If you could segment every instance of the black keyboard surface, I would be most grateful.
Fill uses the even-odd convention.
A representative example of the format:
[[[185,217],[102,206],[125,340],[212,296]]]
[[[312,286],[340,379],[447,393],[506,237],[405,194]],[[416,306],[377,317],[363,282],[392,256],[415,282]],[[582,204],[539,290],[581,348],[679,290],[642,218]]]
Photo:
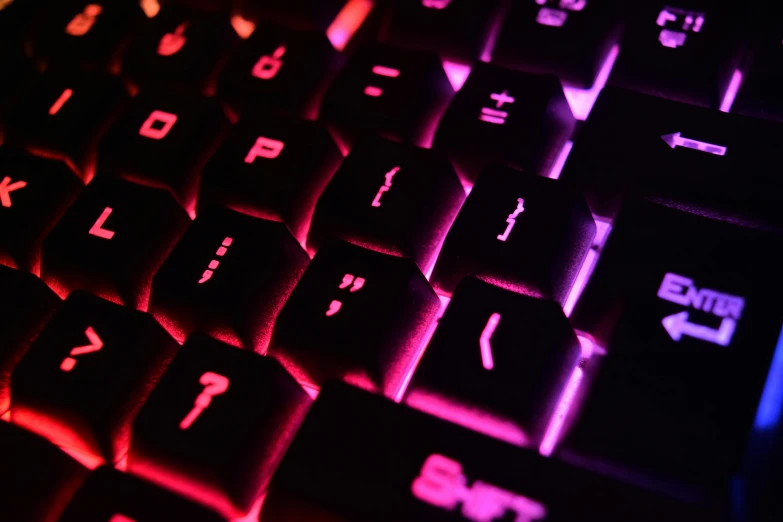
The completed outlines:
[[[768,2],[671,0],[0,0],[0,520],[11,522],[316,522],[582,522],[781,522],[783,470],[783,183],[780,172],[783,137],[783,8]]]

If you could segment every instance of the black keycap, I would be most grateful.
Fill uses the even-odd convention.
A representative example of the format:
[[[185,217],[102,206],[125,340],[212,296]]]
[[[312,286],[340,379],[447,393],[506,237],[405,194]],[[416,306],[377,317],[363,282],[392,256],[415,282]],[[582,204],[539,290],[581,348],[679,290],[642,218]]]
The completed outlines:
[[[11,46],[5,46],[0,42],[0,68],[3,72],[3,80],[0,84],[0,139],[2,135],[5,113],[9,106],[17,94],[22,91],[35,76],[35,70],[30,60],[26,59],[21,50]]]
[[[391,6],[387,16],[384,40],[392,45],[436,51],[443,59],[463,63],[471,63],[482,56],[498,16],[499,0],[396,0]]]
[[[0,265],[0,286],[3,290],[0,294],[0,314],[3,326],[0,330],[0,414],[5,413],[10,406],[10,373],[59,305],[60,299],[35,276]]]
[[[706,2],[697,0],[675,4],[656,0],[649,2],[639,2],[628,6],[627,25],[620,55],[609,80],[610,84],[674,100],[717,109],[743,56],[738,33],[744,17],[742,4],[736,1],[731,9],[727,6],[732,2],[724,2],[723,11],[718,8],[719,3]]]
[[[0,41],[0,50],[4,49],[12,49],[15,51],[21,49],[22,41],[28,30],[30,21],[37,11],[41,7],[41,3],[34,0],[4,0],[0,5],[0,35],[2,35],[2,41]]]
[[[777,22],[772,30],[763,38],[747,76],[744,80],[734,103],[731,108],[731,112],[749,116],[773,119],[779,121],[783,120],[783,103],[778,94],[783,88],[783,75],[781,71],[783,67],[783,34],[780,30],[780,26]],[[781,14],[773,18],[776,22],[781,20]]]
[[[145,18],[138,2],[126,1],[62,0],[48,4],[44,14],[38,17],[34,26],[29,44],[36,59],[44,64],[60,64],[72,67],[104,68],[118,66],[121,52],[128,42],[132,33]]]
[[[616,0],[540,0],[534,1],[513,2],[509,12],[504,18],[502,30],[492,53],[492,62],[507,67],[538,73],[551,73],[556,75],[566,84],[581,88],[591,88],[612,47],[617,44],[621,36],[621,27]]]
[[[0,504],[3,510],[3,519],[11,521],[38,522],[55,522],[88,473],[88,470],[47,441],[11,424],[0,422],[0,446],[4,449],[0,453],[0,467],[3,471],[2,486],[0,490]]]
[[[777,197],[781,190],[777,165],[779,159],[778,148],[783,138],[783,129],[776,123],[722,113],[612,88],[602,92],[587,122],[582,129],[561,176],[561,181],[569,182],[582,190],[594,215],[611,218],[615,215],[624,194],[636,192],[675,202],[682,206],[767,224],[783,224],[783,217]]]
[[[122,71],[133,83],[141,86],[162,85],[179,90],[198,91],[209,86],[220,59],[239,43],[239,38],[231,25],[227,14],[192,10],[171,4],[163,6],[158,14],[145,24],[144,28],[127,50],[123,58]]]
[[[382,45],[373,45],[361,48],[348,62],[326,93],[321,109],[321,119],[334,126],[342,140],[352,143],[360,136],[370,133],[377,133],[422,146],[429,144],[435,123],[454,93],[437,55],[433,52],[404,50]]]
[[[82,186],[76,175],[62,162],[38,157],[14,150],[3,146],[0,150],[0,262],[36,273],[40,272],[40,257],[42,241],[60,217],[78,195]]]
[[[491,283],[525,294],[564,302],[595,236],[596,226],[581,194],[558,181],[496,166],[484,170],[448,233],[431,279],[434,288],[443,295],[450,295],[462,277],[474,276]]]
[[[327,29],[348,1],[345,0],[236,0],[238,11],[243,17],[252,20],[273,20],[290,27],[301,30],[316,30],[323,31]]]
[[[154,90],[140,93],[124,113],[100,141],[97,171],[98,176],[118,175],[147,184],[169,188],[186,211],[194,210],[200,169],[218,145],[218,138],[227,131],[228,121],[215,100],[201,97]]]
[[[433,147],[447,152],[460,175],[472,182],[488,163],[502,163],[513,167],[527,169],[543,175],[547,174],[574,129],[575,121],[558,79],[552,75],[535,75],[514,71],[490,64],[476,63],[463,87],[457,94],[439,123]]]
[[[570,522],[583,519],[615,522],[668,520],[682,522],[717,520],[684,501],[664,496],[542,456],[535,452],[514,447],[397,404],[378,396],[340,384],[324,387],[275,475],[262,510],[261,522],[278,522],[293,520],[459,521],[525,521]]]
[[[318,201],[308,237],[308,246],[314,250],[334,239],[338,238],[385,253],[412,258],[422,270],[426,271],[437,248],[454,219],[465,196],[460,181],[445,156],[432,151],[396,143],[380,138],[373,138],[356,144],[341,166]]]
[[[65,213],[43,242],[41,272],[42,279],[62,294],[74,289],[84,289],[110,300],[141,309],[146,306],[151,278],[189,222],[185,213],[176,204],[169,194],[163,190],[142,187],[126,181],[111,179],[99,179],[92,182]]]
[[[434,415],[443,417],[518,445],[537,447],[541,442],[559,398],[575,366],[581,359],[581,346],[558,303],[520,295],[470,278],[461,281],[416,370],[405,395],[405,403]]]
[[[130,423],[153,385],[162,373],[178,346],[149,315],[105,301],[84,292],[73,292],[65,301],[28,350],[12,374],[12,421],[26,428],[45,435],[58,444],[95,455],[109,462],[117,461],[127,451]]]
[[[253,215],[284,221],[297,238],[304,240],[316,201],[342,159],[342,155],[325,127],[319,123],[261,114],[244,118],[233,128],[230,134],[204,168],[199,195],[199,208],[215,204],[222,204]]]
[[[283,362],[299,381],[318,386],[329,378],[341,378],[382,392],[391,397],[400,387],[424,334],[439,310],[440,300],[412,261],[375,252],[340,241],[320,249],[299,282],[277,318],[269,353]]]
[[[597,266],[571,318],[576,329],[588,333],[607,353],[573,432],[564,444],[567,451],[589,460],[599,460],[606,465],[678,483],[711,494],[726,488],[729,476],[736,471],[756,410],[779,337],[783,309],[775,298],[783,287],[776,257],[781,248],[781,239],[770,233],[747,229],[646,202],[629,201],[618,217]]]
[[[218,95],[237,111],[244,111],[256,106],[268,106],[284,109],[294,114],[314,119],[320,99],[326,86],[343,63],[343,59],[322,32],[301,32],[270,24],[263,24],[258,26],[250,38],[231,59],[218,80]]]
[[[190,337],[168,368],[133,424],[133,434],[128,464],[130,472],[160,483],[196,500],[213,497],[220,511],[239,516],[247,512],[267,485],[275,468],[307,410],[310,400],[306,393],[276,360],[247,351],[238,350],[205,336],[196,335]],[[202,495],[196,491],[209,491],[211,495]]]
[[[205,332],[229,343],[263,352],[268,344],[272,322],[307,265],[309,257],[282,223],[263,220],[222,208],[213,208],[199,214],[155,275],[150,302],[150,311],[180,340],[193,331]]]
[[[187,501],[180,497],[132,476],[107,467],[100,467],[91,474],[69,504],[58,522],[163,522],[171,520],[179,520],[193,522],[224,522],[223,518],[210,510]]]
[[[36,83],[26,90],[14,104],[6,118],[5,138],[7,144],[26,148],[40,154],[64,158],[79,172],[85,181],[92,179],[98,138],[127,102],[129,98],[120,81],[103,73],[74,74],[60,70],[46,72],[37,79]]]

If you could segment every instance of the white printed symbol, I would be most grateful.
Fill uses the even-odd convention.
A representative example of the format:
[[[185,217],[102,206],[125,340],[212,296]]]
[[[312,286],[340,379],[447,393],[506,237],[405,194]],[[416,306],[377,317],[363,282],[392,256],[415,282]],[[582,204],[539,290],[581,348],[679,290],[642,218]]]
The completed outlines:
[[[721,318],[721,324],[717,329],[689,322],[689,312],[683,311],[663,318],[662,323],[667,332],[675,342],[679,342],[684,335],[722,346],[728,346],[732,339],[737,323],[740,319],[745,305],[744,298],[704,288],[698,290],[692,279],[672,273],[666,273],[656,295],[660,298],[678,304],[706,312]]]
[[[493,313],[485,326],[480,337],[480,344],[483,367],[487,370],[492,370],[494,367],[494,361],[490,341],[500,320],[501,316],[497,313]]]
[[[202,284],[207,281],[211,278],[213,274],[215,269],[217,269],[220,263],[218,260],[212,259],[208,265],[208,269],[204,271],[201,278],[197,283]],[[220,257],[224,256],[227,251],[227,248],[232,244],[233,240],[231,237],[225,237],[221,245],[216,252],[216,256]]]
[[[513,97],[508,96],[508,92],[505,90],[501,93],[491,93],[490,98],[495,101],[495,109],[491,108],[482,108],[481,115],[479,116],[479,120],[495,124],[504,124],[506,119],[508,116],[508,112],[499,110],[505,103],[512,104],[516,101]]]
[[[422,467],[419,476],[414,479],[411,489],[415,497],[429,504],[451,512],[461,503],[463,517],[474,522],[491,522],[505,516],[509,510],[516,514],[515,522],[531,522],[544,519],[548,511],[543,505],[531,499],[480,481],[475,481],[471,487],[467,486],[468,479],[463,473],[462,464],[440,454],[432,454],[427,458]]]
[[[345,274],[338,288],[342,290],[347,288],[350,286],[350,292],[353,293],[359,291],[365,285],[365,279],[361,277],[356,277],[351,274]],[[332,300],[325,315],[329,317],[333,316],[340,311],[343,302],[336,300]]]
[[[702,12],[685,10],[677,8],[666,7],[659,12],[656,22],[657,25],[663,28],[659,35],[659,41],[662,46],[669,48],[675,48],[683,46],[686,42],[687,38],[687,32],[691,31],[695,33],[699,33],[705,21],[705,14]],[[682,25],[678,24],[676,29],[665,27],[670,23],[677,23],[679,18],[682,18]]]
[[[372,73],[380,76],[392,78],[396,78],[400,76],[400,71],[396,69],[384,66],[375,65],[372,69]],[[364,94],[368,96],[375,97],[379,97],[383,94],[383,89],[379,87],[375,86],[367,86],[364,90]]]
[[[677,132],[678,133],[668,134],[660,137],[673,149],[678,146],[701,151],[720,156],[724,156],[727,151],[727,147],[717,145],[681,137],[681,133]]]
[[[96,221],[89,230],[89,234],[105,239],[111,240],[116,232],[103,228],[103,226],[106,221],[111,214],[113,210],[111,207],[106,207]]]
[[[28,184],[24,181],[18,181],[11,184],[11,178],[6,176],[0,183],[0,203],[4,207],[9,208],[13,205],[10,197],[10,193],[23,188]]]
[[[515,210],[509,215],[506,221],[507,225],[505,231],[501,234],[497,236],[497,239],[504,242],[506,241],[516,222],[516,219],[520,213],[524,212],[524,199],[518,197],[517,202],[517,206]]]
[[[70,352],[70,356],[65,358],[60,365],[62,371],[69,372],[73,369],[77,362],[77,361],[74,357],[101,350],[103,346],[103,342],[92,327],[88,327],[85,332],[85,334],[91,344],[73,348]]]
[[[422,4],[424,7],[436,9],[440,10],[446,8],[450,4],[452,0],[422,0]]]
[[[373,201],[372,202],[371,206],[376,207],[381,207],[381,198],[384,192],[387,192],[391,187],[393,178],[400,169],[400,167],[395,167],[385,174],[385,183],[379,189]]]
[[[257,78],[265,80],[271,79],[276,76],[283,64],[282,57],[286,51],[286,46],[279,46],[273,53],[271,56],[266,55],[262,56],[254,66],[252,71],[252,75]]]
[[[569,13],[566,11],[582,11],[587,4],[587,0],[536,0],[537,4],[542,6],[537,14],[536,21],[538,24],[552,27],[562,27],[567,20]],[[559,9],[552,7],[546,7],[547,3],[554,5],[555,3]]]
[[[210,404],[213,396],[225,393],[228,388],[230,381],[225,376],[210,372],[205,372],[201,377],[199,381],[205,388],[196,398],[193,408],[179,424],[180,429],[187,430],[200,415]]]
[[[264,137],[259,137],[245,158],[245,163],[252,164],[256,157],[271,159],[277,158],[284,148],[284,142]]]

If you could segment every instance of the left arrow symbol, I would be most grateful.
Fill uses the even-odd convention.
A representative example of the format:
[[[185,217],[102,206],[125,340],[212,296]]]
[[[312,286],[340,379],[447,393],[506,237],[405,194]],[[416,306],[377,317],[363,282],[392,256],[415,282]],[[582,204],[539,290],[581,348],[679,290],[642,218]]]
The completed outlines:
[[[10,192],[24,188],[28,184],[24,181],[18,181],[14,183],[11,183],[11,178],[6,176],[0,183],[0,203],[4,207],[9,208],[13,205],[10,196]]]
[[[90,344],[73,348],[70,352],[70,356],[65,358],[62,362],[60,367],[63,371],[70,372],[78,361],[73,357],[102,350],[103,342],[92,327],[88,327],[84,333],[90,342]]]
[[[727,151],[727,147],[682,137],[681,132],[664,135],[660,137],[673,149],[678,146],[708,153],[720,156],[724,156]]]

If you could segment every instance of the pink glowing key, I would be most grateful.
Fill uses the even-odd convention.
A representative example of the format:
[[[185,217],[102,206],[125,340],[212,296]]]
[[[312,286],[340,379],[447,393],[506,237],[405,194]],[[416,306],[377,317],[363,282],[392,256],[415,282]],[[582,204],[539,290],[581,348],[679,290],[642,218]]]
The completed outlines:
[[[224,256],[227,251],[227,248],[222,246],[221,247],[220,246],[216,252],[217,257],[218,256]]]
[[[105,239],[110,240],[114,237],[115,232],[102,227],[111,214],[113,210],[111,207],[106,207],[96,221],[89,230],[89,234]]]
[[[346,274],[343,278],[341,284],[337,287],[340,289],[344,289],[351,285],[350,292],[355,292],[361,289],[364,285],[365,279],[361,277],[356,277],[351,274]]]
[[[339,312],[342,306],[341,302],[336,300],[332,300],[330,304],[328,309],[325,314],[328,317],[334,316],[335,314]]]
[[[65,31],[68,35],[80,37],[88,33],[97,20],[97,17],[102,13],[103,9],[99,4],[89,4],[84,7],[83,12],[76,14],[66,27]]]
[[[277,75],[283,64],[282,58],[286,51],[286,46],[281,45],[273,52],[271,56],[267,55],[262,56],[253,68],[252,75],[257,78],[265,80],[272,79]]]
[[[222,245],[222,246],[226,247],[230,246],[233,242],[233,240],[231,237],[227,237],[223,240]]]
[[[62,107],[68,100],[72,96],[73,92],[71,88],[66,88],[50,108],[48,114],[53,115],[57,114]]]
[[[205,270],[202,275],[202,276],[197,283],[202,284],[211,279],[211,278],[214,273],[212,270]]]
[[[206,372],[201,377],[199,381],[205,388],[197,397],[193,408],[180,423],[180,429],[187,430],[206,408],[211,404],[212,398],[226,392],[230,383],[229,379],[222,375],[211,372]]]
[[[375,65],[372,69],[373,73],[378,75],[387,77],[396,78],[400,76],[400,71],[396,69],[388,67]]]
[[[187,41],[187,38],[183,35],[189,24],[189,22],[184,22],[178,26],[173,33],[166,33],[161,39],[158,46],[158,54],[161,56],[170,56],[176,54],[183,48]]]
[[[327,37],[334,48],[338,51],[343,51],[353,36],[369,15],[374,6],[374,0],[348,0],[343,8],[335,18],[326,31]]]
[[[210,270],[211,269],[213,270],[216,269],[219,265],[219,261],[215,260],[211,260],[208,266]]]
[[[494,367],[494,363],[490,341],[500,320],[501,316],[497,313],[493,313],[490,317],[480,337],[480,344],[483,367],[487,370],[492,370]]]
[[[354,280],[354,276],[350,274],[346,274],[343,278],[341,283],[338,288],[342,289],[346,288],[351,285]]]
[[[164,138],[169,132],[177,121],[177,115],[155,109],[145,121],[139,131],[139,135],[152,139],[159,140]],[[155,128],[156,124],[163,123],[163,126],[159,128]]]
[[[259,137],[251,149],[246,156],[245,163],[252,164],[257,157],[269,159],[274,159],[278,157],[284,148],[284,142],[264,137]]]
[[[385,184],[380,187],[374,199],[371,204],[371,206],[376,207],[381,207],[381,198],[384,192],[387,192],[391,187],[393,178],[401,168],[395,167],[385,174]]]
[[[73,348],[70,352],[70,356],[65,358],[60,365],[62,371],[69,372],[73,369],[77,362],[77,361],[74,357],[98,351],[102,349],[103,345],[102,341],[92,327],[88,327],[84,333],[90,342],[90,344]]]
[[[509,216],[506,221],[507,225],[505,231],[501,234],[497,236],[497,239],[504,242],[506,241],[516,222],[516,219],[520,213],[524,212],[524,199],[518,197],[517,202],[517,208]]]
[[[367,86],[364,90],[364,94],[368,96],[375,97],[380,97],[383,91],[381,88],[374,86]]]
[[[482,108],[482,113],[479,119],[483,121],[495,124],[504,124],[509,114],[505,111],[501,111],[489,108]]]
[[[11,183],[11,177],[5,176],[0,184],[0,203],[4,207],[8,208],[12,207],[12,201],[10,195],[11,192],[24,188],[27,184],[25,181],[19,181]]]

